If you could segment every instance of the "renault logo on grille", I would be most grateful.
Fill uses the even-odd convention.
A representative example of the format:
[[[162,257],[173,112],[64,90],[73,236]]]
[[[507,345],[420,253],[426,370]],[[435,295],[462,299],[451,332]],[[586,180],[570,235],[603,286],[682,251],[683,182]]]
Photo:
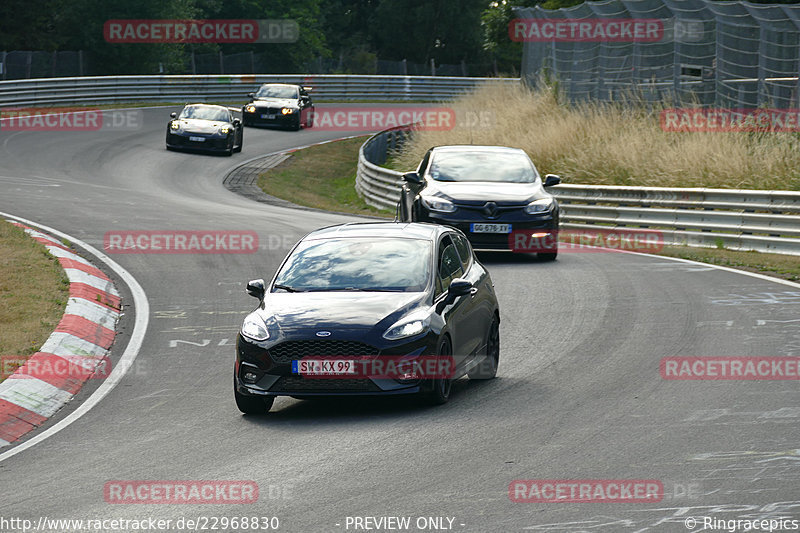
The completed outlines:
[[[487,202],[483,209],[484,214],[489,218],[496,218],[498,214],[498,209],[496,203],[492,202]]]
[[[331,335],[331,332],[329,331],[318,331],[317,333],[316,331],[316,336],[321,337],[327,337]]]

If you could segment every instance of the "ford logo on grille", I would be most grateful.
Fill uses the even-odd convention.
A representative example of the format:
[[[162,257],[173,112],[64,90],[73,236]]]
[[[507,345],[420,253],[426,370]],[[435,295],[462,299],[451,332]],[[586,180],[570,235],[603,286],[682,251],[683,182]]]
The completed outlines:
[[[316,331],[316,336],[321,337],[327,337],[331,335],[331,332],[329,331],[318,331],[317,333]]]

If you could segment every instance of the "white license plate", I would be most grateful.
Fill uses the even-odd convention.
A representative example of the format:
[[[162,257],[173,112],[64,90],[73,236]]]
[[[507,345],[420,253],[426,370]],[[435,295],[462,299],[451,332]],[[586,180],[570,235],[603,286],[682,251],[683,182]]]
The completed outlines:
[[[266,119],[271,120],[276,118],[276,115],[274,114],[262,114],[261,117],[262,119]]]
[[[205,137],[191,136],[189,138],[190,141],[200,142],[204,142],[205,141]]]
[[[344,359],[333,359],[329,360],[297,360],[292,362],[292,373],[301,375],[316,376],[348,375],[356,373],[355,361]]]
[[[511,224],[496,224],[476,223],[472,223],[470,229],[471,233],[511,233]]]

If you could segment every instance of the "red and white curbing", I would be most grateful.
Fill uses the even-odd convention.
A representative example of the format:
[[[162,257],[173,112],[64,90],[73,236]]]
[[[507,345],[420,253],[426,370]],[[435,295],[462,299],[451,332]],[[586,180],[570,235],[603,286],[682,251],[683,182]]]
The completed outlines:
[[[30,357],[27,363],[0,384],[0,447],[6,446],[40,425],[55,413],[75,395],[92,372],[108,372],[106,358],[114,339],[116,324],[120,316],[120,297],[111,280],[101,271],[50,236],[14,221],[9,221],[43,244],[53,256],[57,257],[70,282],[69,297],[64,315],[55,330],[37,353]],[[82,371],[57,373],[49,372],[45,373],[30,371],[30,368],[58,368],[67,369],[75,365]]]

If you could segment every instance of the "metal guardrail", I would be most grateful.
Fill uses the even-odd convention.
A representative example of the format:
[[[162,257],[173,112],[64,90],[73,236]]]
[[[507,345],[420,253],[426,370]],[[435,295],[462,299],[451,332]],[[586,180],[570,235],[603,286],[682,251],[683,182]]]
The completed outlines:
[[[561,211],[561,228],[572,230],[588,229],[649,228],[660,231],[666,244],[714,247],[723,246],[728,249],[800,255],[800,192],[780,191],[690,188],[629,187],[618,186],[561,184],[547,189],[558,198]],[[395,210],[402,182],[401,173],[378,166],[385,161],[387,148],[394,146],[408,134],[408,129],[395,128],[371,136],[360,149],[355,188],[370,206]]]
[[[492,78],[425,76],[328,75],[165,75],[161,76],[126,76],[70,77],[0,81],[0,107],[24,106],[92,104],[108,104],[138,101],[154,102],[217,101],[246,100],[247,93],[255,91],[260,84],[272,82],[308,85],[314,88],[313,96],[318,99],[335,100],[363,100],[434,101],[453,98],[486,83],[519,84],[519,78]]]

